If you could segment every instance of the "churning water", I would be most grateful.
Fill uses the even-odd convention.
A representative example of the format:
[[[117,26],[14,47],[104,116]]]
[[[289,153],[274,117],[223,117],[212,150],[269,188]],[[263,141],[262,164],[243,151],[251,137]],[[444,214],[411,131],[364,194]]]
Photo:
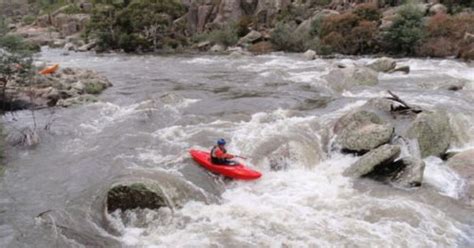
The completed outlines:
[[[368,180],[355,180],[342,176],[344,169],[358,159],[354,156],[342,154],[331,148],[331,126],[338,117],[363,104],[370,98],[386,96],[386,90],[392,90],[408,102],[424,106],[439,106],[448,110],[458,139],[451,149],[464,150],[474,145],[474,72],[471,66],[455,60],[435,60],[401,59],[397,63],[411,66],[411,74],[380,74],[380,85],[372,87],[359,87],[340,93],[331,91],[322,77],[337,63],[367,63],[372,59],[355,59],[306,61],[297,55],[282,54],[235,58],[224,56],[141,56],[74,54],[62,56],[59,50],[45,50],[40,57],[67,67],[79,67],[95,69],[107,76],[115,85],[100,96],[101,102],[67,109],[44,110],[35,114],[39,126],[51,125],[50,130],[41,132],[42,143],[34,149],[9,148],[7,171],[2,179],[0,193],[1,201],[0,246],[19,247],[37,246],[42,247],[120,246],[129,247],[434,247],[472,247],[474,243],[474,216],[472,209],[459,200],[465,182],[441,160],[431,157],[426,159],[425,181],[422,187],[410,190],[399,189]],[[104,210],[97,200],[112,182],[131,176],[152,179],[167,185],[175,191],[191,188],[204,196],[204,200],[186,198],[181,206],[156,210],[130,210],[102,215]],[[250,157],[248,164],[263,172],[262,179],[251,182],[228,181],[208,173],[193,163],[186,151],[191,148],[209,148],[219,136],[230,140],[229,151]],[[32,124],[30,112],[24,111],[3,117],[8,130],[13,131]],[[439,89],[429,83],[445,78],[468,80],[467,89],[456,92]],[[118,235],[110,233],[107,226],[120,230]],[[276,162],[282,170],[273,170]]]

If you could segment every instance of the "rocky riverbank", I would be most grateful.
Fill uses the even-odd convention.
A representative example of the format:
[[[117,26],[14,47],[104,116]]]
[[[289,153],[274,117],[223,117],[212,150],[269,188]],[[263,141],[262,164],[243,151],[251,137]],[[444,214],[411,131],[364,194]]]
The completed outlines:
[[[6,87],[5,98],[4,102],[6,105],[5,109],[9,110],[34,109],[57,106],[66,107],[76,104],[98,101],[96,96],[104,90],[112,85],[108,79],[94,71],[81,69],[67,68],[63,68],[50,75],[36,75],[31,79],[32,83],[26,85],[16,80],[9,81]],[[45,65],[42,63],[37,63],[40,67]]]
[[[445,57],[454,56],[468,60],[474,57],[473,27],[474,17],[472,6],[466,5],[444,5],[436,1],[416,1],[408,8],[399,2],[369,1],[337,1],[294,1],[280,0],[276,1],[260,0],[202,1],[198,0],[182,1],[167,0],[160,4],[149,4],[149,10],[132,1],[129,5],[103,5],[82,1],[64,6],[46,14],[39,14],[34,23],[30,25],[20,24],[11,25],[12,33],[20,35],[39,44],[79,51],[98,50],[96,51],[121,50],[128,52],[181,52],[190,50],[235,53],[235,46],[252,53],[259,54],[275,51],[306,52],[306,57],[311,59],[318,55],[344,54],[349,55],[376,54],[390,54],[400,56]],[[139,20],[140,16],[148,16],[146,11],[159,16],[160,30],[148,25],[148,20]],[[127,26],[117,19],[107,21],[107,16],[114,16],[118,13],[132,25]],[[410,34],[402,31],[412,29]]]

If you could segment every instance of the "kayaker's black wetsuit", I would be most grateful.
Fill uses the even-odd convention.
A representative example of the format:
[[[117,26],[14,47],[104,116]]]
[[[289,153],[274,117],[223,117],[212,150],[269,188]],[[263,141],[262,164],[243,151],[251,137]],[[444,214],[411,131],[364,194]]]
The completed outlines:
[[[211,156],[211,161],[213,164],[222,165],[233,165],[236,163],[235,162],[228,159],[229,158],[234,156],[227,154],[227,152],[225,148],[222,148],[218,146],[214,146],[211,150],[210,154]]]

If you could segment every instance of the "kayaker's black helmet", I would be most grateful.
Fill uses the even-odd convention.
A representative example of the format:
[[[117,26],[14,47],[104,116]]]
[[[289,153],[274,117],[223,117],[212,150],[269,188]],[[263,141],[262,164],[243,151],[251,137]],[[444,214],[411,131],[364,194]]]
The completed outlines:
[[[220,138],[217,142],[218,145],[225,145],[226,143],[226,141],[225,140],[221,138],[221,140]]]

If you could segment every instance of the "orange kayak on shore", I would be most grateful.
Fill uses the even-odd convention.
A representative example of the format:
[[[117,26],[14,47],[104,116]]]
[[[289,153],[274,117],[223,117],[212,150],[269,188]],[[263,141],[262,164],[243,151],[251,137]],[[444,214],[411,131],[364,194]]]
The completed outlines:
[[[59,64],[54,64],[54,65],[47,67],[39,72],[39,73],[43,75],[47,75],[55,73],[59,68]]]

